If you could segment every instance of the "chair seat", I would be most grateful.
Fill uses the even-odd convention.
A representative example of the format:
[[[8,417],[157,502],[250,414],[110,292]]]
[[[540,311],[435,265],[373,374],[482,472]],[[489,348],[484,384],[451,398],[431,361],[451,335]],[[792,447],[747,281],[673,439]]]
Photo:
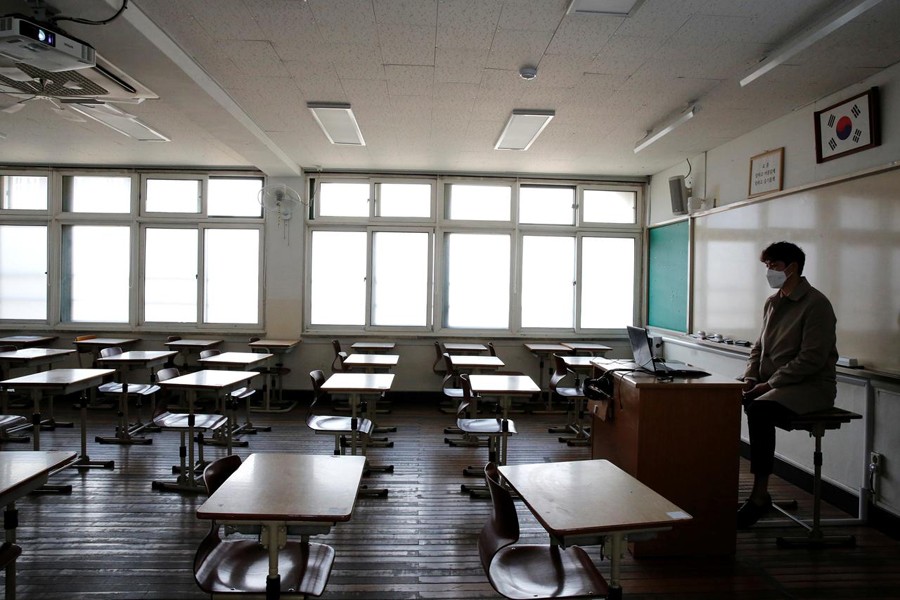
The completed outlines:
[[[320,415],[311,415],[307,420],[307,426],[317,433],[342,434],[349,434],[353,432],[351,425],[352,417],[346,416]],[[363,434],[368,435],[372,432],[373,424],[369,419],[361,418],[357,418],[357,432]]]
[[[9,428],[18,426],[26,423],[27,419],[23,416],[17,415],[0,415],[0,430],[4,430]]]
[[[463,396],[463,390],[460,388],[455,388],[447,387],[442,389],[443,394],[447,397],[455,399],[461,399]]]
[[[141,384],[129,383],[127,393],[130,395],[140,395],[144,396],[153,394],[159,391],[160,387],[153,384]],[[121,383],[113,382],[100,385],[97,389],[102,393],[117,394],[121,394],[123,385]]]
[[[608,585],[586,552],[578,546],[566,549],[552,545],[513,545],[500,549],[491,561],[489,577],[494,588],[506,598],[526,600],[561,597],[570,598],[593,598],[608,596]]]
[[[457,420],[457,425],[459,429],[466,433],[479,434],[498,434],[503,433],[502,428],[502,421],[494,418],[475,418],[473,419],[461,418]],[[506,419],[507,432],[513,434],[517,433],[515,425],[512,420]]]
[[[585,398],[585,394],[581,388],[565,387],[557,387],[555,391],[559,395],[563,397],[570,398]]]
[[[188,413],[177,413],[165,412],[154,417],[153,421],[158,427],[170,429],[188,429]],[[195,419],[194,424],[194,429],[199,430],[206,429],[210,430],[219,428],[227,422],[227,417],[217,414],[209,414],[199,413],[194,415]]]
[[[195,578],[200,588],[206,593],[242,593],[265,594],[268,571],[268,550],[254,540],[228,540],[218,544],[195,570]],[[321,595],[329,578],[334,559],[334,548],[324,544],[289,541],[279,552],[278,567],[281,578],[281,597],[310,595],[317,596]]]
[[[245,399],[255,394],[256,390],[253,388],[243,387],[232,391],[230,395],[232,399],[239,400]]]

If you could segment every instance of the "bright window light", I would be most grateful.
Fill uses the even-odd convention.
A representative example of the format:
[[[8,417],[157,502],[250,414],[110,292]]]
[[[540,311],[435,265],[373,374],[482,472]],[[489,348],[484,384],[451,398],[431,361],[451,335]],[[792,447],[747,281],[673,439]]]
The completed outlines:
[[[509,327],[510,269],[510,235],[452,233],[447,235],[446,326],[452,328],[474,328],[505,329]]]
[[[47,226],[0,225],[0,319],[41,320],[47,319]]]
[[[447,215],[449,219],[456,220],[491,221],[510,221],[511,215],[511,188],[507,186],[467,184],[450,184],[448,188],[448,204]]]
[[[431,208],[432,188],[431,184],[376,183],[376,193],[378,200],[378,217],[411,217],[427,218],[431,217]]]
[[[370,188],[368,182],[325,182],[319,187],[318,201],[319,207],[318,211],[320,216],[339,217],[369,217],[369,209]]]
[[[1,176],[0,181],[2,188],[2,204],[0,208],[14,210],[46,210],[48,206],[48,178],[39,176]]]
[[[129,319],[130,271],[130,226],[70,226],[63,229],[64,245],[68,254],[63,261],[63,321],[73,322],[127,323]],[[99,256],[103,257],[102,263],[98,263]]]
[[[571,225],[575,223],[575,187],[521,186],[519,194],[519,223],[535,224]]]
[[[522,327],[533,328],[556,328],[573,329],[574,322],[575,274],[575,237],[524,236],[523,240],[521,301],[522,309]]]
[[[146,185],[146,211],[157,213],[201,213],[201,181],[194,179],[148,179]]]
[[[365,325],[366,301],[366,288],[367,234],[363,232],[314,231],[312,235],[311,256],[311,323],[315,325]]]
[[[263,182],[262,178],[210,178],[208,183],[207,216],[245,217],[262,217],[262,208],[258,199]]]
[[[64,176],[63,181],[63,210],[67,212],[96,213],[131,213],[131,191],[132,179],[128,177],[77,176]]]
[[[625,191],[586,189],[583,193],[583,223],[613,223],[632,224],[636,222],[636,193],[632,191]]]
[[[617,238],[583,237],[582,242],[581,275],[581,298],[580,327],[587,329],[599,328],[621,329],[634,323],[634,296],[635,240],[631,238]],[[610,282],[621,282],[612,287]],[[600,264],[604,265],[603,269],[596,268]]]
[[[144,320],[148,322],[169,322],[184,323],[197,321],[198,249],[198,231],[194,229],[176,229],[150,228],[146,230],[145,257],[144,308]]]
[[[260,231],[256,229],[205,229],[204,234],[204,323],[238,323],[255,324],[259,322],[259,271]]]
[[[429,269],[429,234],[422,232],[407,233],[399,232],[374,232],[373,244],[372,323],[378,326],[422,326],[427,325]]]

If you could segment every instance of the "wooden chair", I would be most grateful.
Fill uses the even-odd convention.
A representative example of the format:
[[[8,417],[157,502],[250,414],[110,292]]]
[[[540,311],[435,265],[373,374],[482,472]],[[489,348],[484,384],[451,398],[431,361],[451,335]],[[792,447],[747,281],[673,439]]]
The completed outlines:
[[[76,343],[76,351],[78,364],[79,368],[85,368],[82,362],[82,354],[89,354],[93,356],[93,349],[80,347]],[[97,336],[92,334],[88,334],[74,337],[74,342],[78,342],[96,339]],[[91,367],[93,363],[93,357],[88,365],[88,367]]]
[[[473,436],[487,438],[488,456],[488,461],[502,465],[506,463],[506,449],[508,437],[517,433],[514,421],[500,416],[493,418],[473,418],[466,415],[470,404],[474,399],[468,375],[462,373],[460,380],[463,391],[463,398],[459,405],[457,413],[457,426],[465,434]],[[461,491],[476,495],[486,495],[487,491],[483,486],[477,486],[462,484]],[[463,474],[467,476],[481,476],[483,472],[483,467],[469,466],[463,469]]]
[[[220,535],[220,524],[212,520],[210,531],[201,543],[194,557],[194,577],[200,589],[209,594],[251,594],[261,597],[266,594],[269,559],[268,550],[255,539],[233,539],[223,540]],[[280,591],[281,597],[304,597],[321,595],[329,578],[334,559],[334,550],[330,546],[309,542],[308,536],[304,536],[299,541],[289,540],[279,550],[278,563],[281,580]],[[218,489],[241,464],[241,457],[232,454],[212,462],[204,470],[204,483],[209,494]],[[239,532],[247,533],[261,530],[258,526],[250,526],[246,531],[242,528],[237,528]]]
[[[194,443],[186,439],[189,431],[189,418],[192,416],[187,413],[171,412],[167,410],[166,401],[157,402],[156,412],[152,420],[153,424],[162,430],[179,431],[181,436],[180,453],[180,467],[173,467],[173,471],[178,471],[182,476],[192,477],[196,465],[191,465],[189,469],[186,464],[187,450],[187,443]],[[203,435],[205,431],[215,431],[228,423],[227,417],[221,414],[209,413],[193,413],[193,428],[197,435],[198,445],[198,465],[203,467],[207,465],[203,455]],[[157,374],[157,381],[161,382],[179,376],[179,370],[173,367],[161,369]]]
[[[9,388],[3,390],[0,387],[0,394],[6,393],[3,397],[4,403],[0,412],[5,413],[0,415],[0,443],[7,442],[29,442],[31,437],[25,436],[10,436],[9,431],[27,424],[29,420],[20,415],[5,414],[9,409],[7,401],[9,396],[15,393],[15,389]],[[13,352],[17,350],[16,346],[12,345],[0,345],[0,352]]]
[[[321,397],[325,394],[322,387],[326,379],[323,370],[314,370],[309,373],[314,392],[313,399],[308,408],[306,419],[306,425],[317,434],[330,435],[334,436],[334,455],[344,455],[344,448],[347,444],[346,437],[354,434],[368,438],[372,433],[373,427],[372,421],[366,418],[358,417],[327,415],[316,415],[316,405]],[[366,440],[363,440],[362,447],[365,454]]]
[[[435,353],[435,359],[433,363],[432,369],[434,373],[441,376],[445,376],[448,372],[445,365],[444,355],[445,351],[440,341],[434,341]]]
[[[567,424],[561,427],[548,427],[548,433],[560,433],[573,432],[574,436],[559,437],[559,441],[566,443],[570,446],[586,446],[590,444],[589,437],[584,426],[586,398],[582,385],[576,376],[575,386],[563,386],[563,382],[570,374],[575,375],[568,368],[562,356],[554,354],[555,368],[550,378],[549,383],[550,390],[565,401],[567,405]]]
[[[517,544],[520,534],[518,516],[510,491],[501,484],[497,466],[492,462],[484,466],[484,476],[489,490],[492,503],[491,516],[479,535],[478,546],[481,564],[489,581],[496,592],[506,598],[522,600],[533,600],[563,598],[595,598],[606,597],[609,592],[607,583],[587,553],[578,546],[565,548],[552,544]]]
[[[240,433],[255,433],[259,431],[270,431],[271,427],[259,428],[254,427],[251,422],[251,398],[255,395],[256,391],[253,387],[245,386],[233,390],[226,401],[225,411],[231,414],[234,427],[232,434],[234,437]],[[236,405],[244,400],[245,414],[245,423],[237,426]],[[199,359],[207,358],[221,354],[221,351],[217,349],[206,349],[199,352]]]

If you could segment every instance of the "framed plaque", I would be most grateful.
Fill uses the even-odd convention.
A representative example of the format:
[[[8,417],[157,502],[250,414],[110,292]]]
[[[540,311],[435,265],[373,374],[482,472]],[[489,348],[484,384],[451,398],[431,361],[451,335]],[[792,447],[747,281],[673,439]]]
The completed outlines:
[[[784,146],[752,157],[750,163],[750,172],[748,198],[771,192],[782,190],[783,184]]]
[[[877,87],[873,87],[864,92],[820,111],[814,112],[814,120],[816,140],[816,162],[820,163],[880,145],[879,111],[879,96]]]

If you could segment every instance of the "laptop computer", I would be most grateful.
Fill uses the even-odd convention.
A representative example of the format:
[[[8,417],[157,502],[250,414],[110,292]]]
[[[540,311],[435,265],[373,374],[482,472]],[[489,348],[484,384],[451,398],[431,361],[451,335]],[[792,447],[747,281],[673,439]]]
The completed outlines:
[[[691,367],[683,363],[667,363],[659,359],[654,359],[652,354],[649,336],[646,329],[628,325],[627,329],[632,349],[634,361],[640,369],[662,377],[701,377],[708,376],[711,374],[698,368]]]

